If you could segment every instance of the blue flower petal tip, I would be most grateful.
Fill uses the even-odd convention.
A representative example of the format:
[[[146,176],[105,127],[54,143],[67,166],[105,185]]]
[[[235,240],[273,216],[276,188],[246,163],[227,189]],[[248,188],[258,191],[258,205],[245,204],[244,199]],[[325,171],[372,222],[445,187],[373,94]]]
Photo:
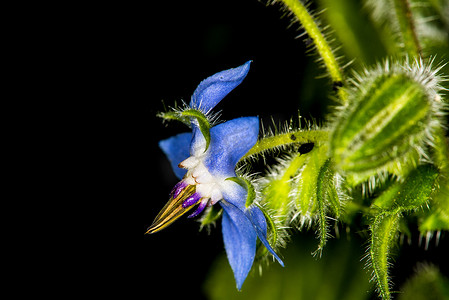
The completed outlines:
[[[230,92],[242,82],[248,73],[250,68],[251,60],[238,67],[219,72],[207,78],[200,83],[194,92],[190,103],[190,107],[198,109],[205,113],[207,113],[214,107]]]
[[[223,201],[220,204],[224,210],[222,220],[222,230],[224,243],[228,260],[233,271],[237,289],[240,290],[251,269],[255,256],[257,235],[250,220],[246,216],[244,212],[229,202]]]

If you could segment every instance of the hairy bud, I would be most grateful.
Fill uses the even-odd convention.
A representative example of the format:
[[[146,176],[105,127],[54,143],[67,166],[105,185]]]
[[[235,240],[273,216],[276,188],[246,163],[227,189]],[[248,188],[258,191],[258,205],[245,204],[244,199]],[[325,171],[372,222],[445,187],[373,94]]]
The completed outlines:
[[[359,181],[364,180],[368,177],[381,171],[388,170],[394,173],[400,173],[401,166],[405,161],[416,160],[420,156],[426,156],[424,144],[431,144],[433,131],[440,126],[440,120],[445,108],[438,94],[440,88],[438,83],[439,79],[431,69],[417,62],[413,66],[401,67],[387,64],[372,71],[366,71],[364,75],[357,77],[357,82],[349,93],[350,97],[348,105],[342,107],[335,121],[330,140],[331,154],[338,169],[342,170],[349,174],[355,174]]]

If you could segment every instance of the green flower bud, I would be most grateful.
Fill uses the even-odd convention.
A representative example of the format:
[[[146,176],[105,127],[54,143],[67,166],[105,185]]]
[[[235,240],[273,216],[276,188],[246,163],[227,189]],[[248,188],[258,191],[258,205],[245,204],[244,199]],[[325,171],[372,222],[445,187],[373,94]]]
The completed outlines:
[[[440,120],[444,113],[445,108],[438,93],[440,89],[438,76],[428,67],[423,67],[421,63],[416,62],[413,66],[403,67],[396,65],[379,67],[373,71],[366,71],[363,76],[356,76],[358,82],[349,91],[349,103],[340,110],[335,120],[333,129],[330,136],[331,154],[338,169],[353,175],[357,182],[366,179],[370,176],[386,170],[401,174],[401,169],[414,160],[415,166],[420,156],[426,156],[424,144],[431,144],[433,131],[440,126]]]

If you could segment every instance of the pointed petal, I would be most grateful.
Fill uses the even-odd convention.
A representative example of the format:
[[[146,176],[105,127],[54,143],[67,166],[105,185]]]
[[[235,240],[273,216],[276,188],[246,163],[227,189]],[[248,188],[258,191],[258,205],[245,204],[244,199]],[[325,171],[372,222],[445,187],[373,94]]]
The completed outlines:
[[[283,262],[278,256],[273,249],[267,240],[267,229],[266,220],[264,215],[262,211],[256,206],[250,206],[246,211],[247,214],[255,228],[258,237],[271,254],[276,258],[280,265],[284,267],[284,263]]]
[[[238,290],[240,290],[242,285],[248,274],[252,266],[255,257],[256,243],[257,236],[253,226],[244,213],[239,209],[233,205],[225,201],[219,202],[224,209],[222,220],[222,230],[224,243],[228,259],[234,274]]]
[[[246,154],[254,145],[257,141],[259,130],[259,122],[258,117],[242,117],[217,125],[211,129],[211,140],[205,161],[205,164],[211,174],[216,176],[225,177],[233,177],[235,166],[242,156]]]
[[[226,180],[223,185],[222,194],[224,199],[229,203],[233,205],[242,212],[243,212],[250,221],[255,230],[257,235],[261,241],[264,245],[282,266],[284,266],[283,262],[275,252],[269,243],[267,239],[267,226],[265,217],[263,213],[257,206],[253,205],[246,209],[245,202],[246,204],[247,191],[240,185],[233,181]]]
[[[246,76],[249,70],[251,61],[249,61],[244,64],[236,68],[226,70],[215,74],[207,78],[200,83],[194,92],[190,103],[190,107],[195,108],[207,113],[214,107],[230,92],[241,83]]]
[[[173,170],[176,176],[181,180],[186,172],[186,170],[178,167],[178,164],[189,157],[190,155],[189,151],[192,138],[192,133],[183,133],[179,134],[159,142],[159,146],[165,154],[170,162]]]

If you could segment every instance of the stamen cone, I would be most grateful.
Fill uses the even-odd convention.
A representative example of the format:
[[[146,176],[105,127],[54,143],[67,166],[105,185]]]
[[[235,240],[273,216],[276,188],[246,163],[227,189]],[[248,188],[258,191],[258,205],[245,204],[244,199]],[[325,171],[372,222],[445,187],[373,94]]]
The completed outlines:
[[[183,202],[194,194],[196,189],[194,185],[189,185],[178,193],[177,197],[173,198],[173,196],[162,209],[156,217],[153,222],[151,226],[147,230],[146,234],[151,234],[159,231],[165,228],[171,224],[191,209],[194,206],[183,207]]]

